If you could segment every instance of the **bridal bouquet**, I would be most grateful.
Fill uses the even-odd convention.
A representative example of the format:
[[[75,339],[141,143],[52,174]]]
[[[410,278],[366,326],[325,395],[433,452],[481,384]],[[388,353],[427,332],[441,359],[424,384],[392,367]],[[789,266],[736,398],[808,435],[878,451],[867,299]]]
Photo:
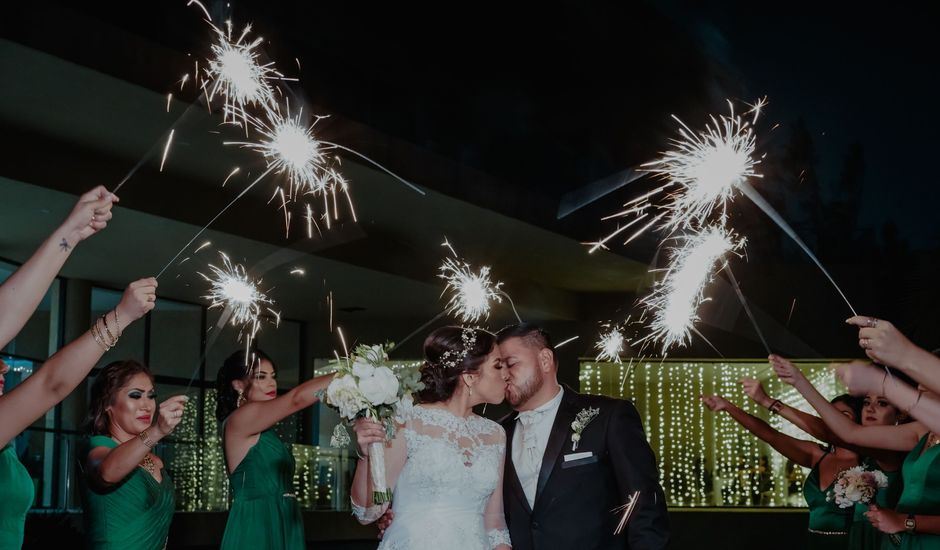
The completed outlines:
[[[395,417],[413,404],[413,393],[423,388],[417,366],[390,365],[387,352],[391,345],[358,345],[349,357],[335,361],[336,371],[334,378],[326,389],[324,402],[338,411],[345,424],[350,425],[358,418],[369,418],[385,425],[387,440],[395,436]],[[381,504],[389,501],[392,495],[386,481],[383,441],[369,444],[370,466],[370,475],[373,487],[373,504]],[[352,440],[342,422],[334,430],[330,445],[337,447],[347,446]]]
[[[827,501],[834,500],[840,508],[849,508],[858,503],[867,504],[871,502],[879,489],[887,487],[888,481],[884,473],[878,470],[867,470],[860,465],[841,472],[834,484],[833,488],[827,496]]]

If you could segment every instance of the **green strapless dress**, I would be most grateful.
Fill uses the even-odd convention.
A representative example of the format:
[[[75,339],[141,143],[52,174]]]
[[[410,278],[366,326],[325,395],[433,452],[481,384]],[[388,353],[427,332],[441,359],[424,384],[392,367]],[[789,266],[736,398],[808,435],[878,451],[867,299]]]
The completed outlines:
[[[809,519],[806,549],[811,550],[844,550],[848,548],[849,530],[854,512],[853,508],[841,508],[833,501],[827,501],[826,497],[835,480],[824,489],[820,489],[819,462],[813,468],[803,484],[803,491],[809,510]]]
[[[857,504],[854,509],[854,516],[849,535],[849,548],[853,550],[880,550],[884,548],[897,548],[892,541],[888,540],[889,536],[874,528],[864,514],[868,511],[868,504]],[[900,470],[882,471],[888,479],[888,486],[877,491],[874,501],[880,508],[893,509],[900,493],[901,481]],[[866,457],[862,463],[865,469],[874,471],[880,469],[875,461]]]
[[[165,470],[161,470],[163,480],[159,483],[148,471],[138,467],[120,483],[103,491],[92,490],[86,482],[83,492],[85,502],[84,511],[87,537],[91,548],[105,550],[159,550],[165,548],[169,529],[175,507],[174,485]],[[90,440],[90,449],[97,447],[117,448],[118,443],[106,436],[93,436]]]
[[[0,508],[0,550],[20,550],[23,543],[24,529],[27,512],[34,500],[34,484],[29,474],[16,455],[14,447],[11,442],[0,451],[0,497],[2,501]]]
[[[234,495],[221,546],[221,550],[255,550],[262,548],[269,550],[304,550],[305,544],[302,517],[294,492],[293,481],[295,462],[291,451],[269,430],[261,433],[258,440],[230,476],[230,485]]]
[[[923,451],[927,438],[926,433],[919,443],[907,456],[902,467],[903,488],[897,506],[897,511],[907,514],[940,515],[940,444]],[[940,535],[900,533],[901,550],[940,550]]]

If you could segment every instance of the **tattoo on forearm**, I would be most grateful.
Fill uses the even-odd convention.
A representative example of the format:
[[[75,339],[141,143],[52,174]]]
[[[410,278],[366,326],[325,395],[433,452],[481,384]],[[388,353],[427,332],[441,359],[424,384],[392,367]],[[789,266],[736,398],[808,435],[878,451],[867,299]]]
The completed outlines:
[[[62,239],[59,246],[61,250],[67,252],[71,250],[71,246],[65,238],[62,238]]]

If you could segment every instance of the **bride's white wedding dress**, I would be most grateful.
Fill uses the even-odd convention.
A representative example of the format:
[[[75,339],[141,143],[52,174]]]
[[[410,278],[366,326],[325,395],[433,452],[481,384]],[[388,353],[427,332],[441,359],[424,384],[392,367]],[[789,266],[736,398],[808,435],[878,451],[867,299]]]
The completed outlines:
[[[466,418],[456,416],[444,409],[428,408],[418,405],[406,412],[390,448],[386,449],[387,478],[390,486],[394,488],[393,504],[394,518],[391,525],[385,532],[378,550],[429,550],[434,549],[491,550],[502,544],[511,545],[502,506],[502,481],[506,442],[505,432],[499,424],[473,414]],[[385,507],[374,506],[367,509],[353,504],[354,512],[361,520],[374,521],[385,511]]]

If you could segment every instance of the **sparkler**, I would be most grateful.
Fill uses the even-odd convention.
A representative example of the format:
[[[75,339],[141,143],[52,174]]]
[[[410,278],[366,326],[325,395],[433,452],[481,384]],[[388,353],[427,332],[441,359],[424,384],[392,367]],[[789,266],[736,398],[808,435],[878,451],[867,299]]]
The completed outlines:
[[[670,266],[667,270],[664,279],[657,284],[651,294],[639,302],[653,316],[649,325],[650,333],[637,342],[652,341],[661,342],[664,351],[676,344],[686,345],[698,319],[697,308],[705,301],[704,290],[720,267],[716,269],[726,253],[744,245],[744,239],[734,242],[734,236],[722,227],[714,226],[687,238],[683,246],[672,249]]]
[[[720,210],[722,221],[727,217],[727,204],[734,197],[736,186],[751,177],[760,177],[754,170],[759,161],[754,158],[756,138],[751,125],[735,114],[732,106],[730,116],[712,117],[704,132],[696,134],[674,114],[673,118],[679,123],[681,139],[673,140],[674,150],[666,152],[660,159],[643,165],[681,189],[671,195],[671,202],[665,206],[670,212],[665,225],[671,232],[680,228],[690,227],[694,223],[700,226],[706,223],[713,211]]]
[[[211,45],[212,57],[204,70],[206,79],[205,86],[210,102],[218,93],[224,97],[223,115],[226,121],[233,121],[238,113],[242,113],[242,119],[248,122],[244,115],[248,106],[258,106],[267,111],[274,110],[274,89],[269,81],[276,80],[283,80],[284,76],[274,68],[273,63],[260,64],[260,55],[256,48],[263,42],[263,38],[259,37],[248,43],[247,38],[252,26],[246,25],[237,39],[233,39],[233,25],[231,21],[225,21],[225,31],[209,23],[215,33],[216,42]]]
[[[660,211],[653,219],[637,230],[624,244],[630,242],[663,218],[663,230],[670,234],[680,229],[701,227],[709,223],[714,212],[719,211],[722,225],[726,221],[728,205],[737,193],[738,187],[746,184],[749,178],[762,176],[754,171],[761,160],[755,158],[756,140],[752,125],[766,102],[764,98],[750,105],[754,117],[751,124],[736,114],[729,101],[730,115],[712,116],[704,131],[697,133],[676,116],[671,117],[679,124],[679,138],[672,140],[673,149],[664,153],[659,159],[641,165],[643,169],[666,180],[661,186],[626,203],[622,211],[604,218],[633,218],[630,222],[598,241],[586,244],[592,245],[590,253],[604,247],[608,241],[642,219],[653,214],[647,210],[653,209]],[[665,204],[653,203],[660,197],[666,198]]]
[[[598,361],[605,361],[617,363],[621,363],[620,355],[623,350],[625,339],[620,327],[607,324],[601,326],[608,330],[602,333],[595,347],[599,352],[595,359]]]
[[[260,281],[252,281],[247,275],[242,265],[232,263],[227,255],[220,252],[223,261],[222,268],[209,263],[210,275],[199,273],[210,285],[209,293],[203,297],[211,301],[209,308],[223,307],[231,311],[230,323],[241,330],[239,337],[246,332],[249,334],[248,343],[254,337],[260,327],[260,317],[265,309],[279,319],[280,314],[272,309],[273,301],[257,288]]]
[[[446,308],[448,312],[453,314],[465,323],[474,323],[489,316],[491,301],[501,302],[503,294],[500,288],[501,282],[494,282],[490,280],[490,268],[486,266],[480,268],[477,272],[466,262],[458,258],[456,253],[447,240],[441,245],[447,247],[454,253],[454,258],[446,258],[439,270],[439,276],[447,282],[445,292],[452,290],[453,294]]]

